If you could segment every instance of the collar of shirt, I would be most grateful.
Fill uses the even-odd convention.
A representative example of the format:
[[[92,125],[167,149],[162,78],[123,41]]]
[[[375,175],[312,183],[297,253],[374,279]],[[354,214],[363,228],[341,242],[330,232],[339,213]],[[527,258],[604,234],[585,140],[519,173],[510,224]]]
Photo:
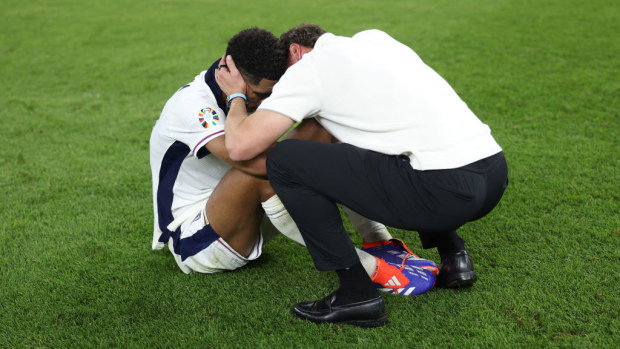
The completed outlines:
[[[226,103],[222,100],[221,95],[222,97],[222,91],[215,79],[215,70],[217,69],[220,59],[217,59],[211,66],[207,71],[205,75],[205,82],[211,90],[217,101],[218,107],[226,112]]]

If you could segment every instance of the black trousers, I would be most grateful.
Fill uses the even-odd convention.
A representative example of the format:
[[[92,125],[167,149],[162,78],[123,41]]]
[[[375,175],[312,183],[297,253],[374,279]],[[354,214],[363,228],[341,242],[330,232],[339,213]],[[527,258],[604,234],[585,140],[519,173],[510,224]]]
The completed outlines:
[[[419,232],[423,247],[428,248],[439,246],[447,240],[463,244],[455,230],[467,222],[481,218],[492,210],[499,201],[508,183],[506,162],[502,152],[490,157],[456,169],[419,171],[412,168],[407,157],[382,154],[346,144],[334,144],[300,140],[284,140],[270,152],[267,161],[268,176],[274,189],[298,226],[318,270],[336,270],[350,267],[359,261],[352,242],[344,228],[337,203],[342,204],[368,218],[392,227]]]

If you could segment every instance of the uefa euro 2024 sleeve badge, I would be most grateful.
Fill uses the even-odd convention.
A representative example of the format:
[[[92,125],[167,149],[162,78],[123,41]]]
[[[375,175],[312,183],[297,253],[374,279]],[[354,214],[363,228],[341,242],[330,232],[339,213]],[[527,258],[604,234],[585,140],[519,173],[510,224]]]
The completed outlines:
[[[213,109],[209,107],[204,107],[206,108],[201,109],[198,114],[198,118],[200,123],[205,129],[209,127],[209,124],[212,124],[214,127],[219,121],[219,117],[216,111]]]

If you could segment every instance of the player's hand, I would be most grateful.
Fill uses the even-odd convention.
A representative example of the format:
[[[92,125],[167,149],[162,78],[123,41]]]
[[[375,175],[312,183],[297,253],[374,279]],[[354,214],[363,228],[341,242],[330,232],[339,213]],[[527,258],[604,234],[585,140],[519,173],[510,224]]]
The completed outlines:
[[[247,96],[245,81],[234,63],[232,56],[228,55],[229,56],[224,55],[220,61],[218,67],[215,72],[215,77],[216,81],[222,90],[227,96],[235,93],[242,93]]]

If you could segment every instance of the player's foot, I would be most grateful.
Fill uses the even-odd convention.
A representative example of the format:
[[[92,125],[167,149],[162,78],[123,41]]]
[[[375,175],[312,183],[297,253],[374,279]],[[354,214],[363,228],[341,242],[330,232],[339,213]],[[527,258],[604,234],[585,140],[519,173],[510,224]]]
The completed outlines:
[[[439,270],[436,264],[432,261],[421,258],[416,255],[407,247],[403,241],[394,238],[389,240],[385,240],[369,243],[364,241],[362,250],[378,258],[383,258],[389,263],[396,265],[407,265],[417,267],[430,271],[433,275],[437,275]]]
[[[309,301],[298,303],[292,310],[292,314],[297,317],[317,323],[348,324],[366,328],[383,326],[387,321],[387,316],[383,299],[381,295],[367,300],[338,305],[335,305],[337,291],[318,301]]]
[[[434,285],[435,281],[435,277],[430,271],[413,266],[405,265],[400,268],[380,258],[376,258],[377,265],[371,279],[377,286],[382,291],[389,293],[404,295],[417,295],[425,292],[431,289]]]
[[[477,276],[474,270],[473,261],[465,249],[459,252],[447,254],[443,256],[440,271],[437,280],[438,286],[442,288],[455,288],[471,286],[477,280]]]

